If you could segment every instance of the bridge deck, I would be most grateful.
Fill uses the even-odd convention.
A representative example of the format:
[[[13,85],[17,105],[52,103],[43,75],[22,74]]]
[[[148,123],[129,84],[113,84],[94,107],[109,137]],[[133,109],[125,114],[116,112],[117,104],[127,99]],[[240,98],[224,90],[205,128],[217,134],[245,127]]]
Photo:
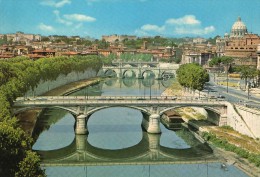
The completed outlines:
[[[100,105],[130,105],[134,106],[143,105],[178,105],[201,106],[225,106],[227,101],[218,100],[214,100],[206,99],[202,100],[195,97],[164,97],[160,96],[156,97],[152,96],[145,96],[147,97],[141,96],[94,96],[96,97],[90,96],[41,96],[39,97],[26,97],[28,98],[21,97],[17,98],[14,103],[14,107],[20,107],[38,105],[38,106],[51,105]]]

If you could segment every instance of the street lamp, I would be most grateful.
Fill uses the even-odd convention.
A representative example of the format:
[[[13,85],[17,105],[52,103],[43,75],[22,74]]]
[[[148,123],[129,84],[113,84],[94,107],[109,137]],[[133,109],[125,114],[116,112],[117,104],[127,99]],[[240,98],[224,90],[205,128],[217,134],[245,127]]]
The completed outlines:
[[[84,90],[85,99],[89,100],[88,99],[89,93],[89,87],[91,86],[86,86]]]
[[[227,94],[228,92],[228,84],[229,80],[228,75],[228,63],[227,66]]]
[[[151,99],[151,83],[150,85],[150,101]]]
[[[251,84],[248,80],[248,87],[247,85],[248,89],[248,99],[249,101],[250,94],[250,90]]]

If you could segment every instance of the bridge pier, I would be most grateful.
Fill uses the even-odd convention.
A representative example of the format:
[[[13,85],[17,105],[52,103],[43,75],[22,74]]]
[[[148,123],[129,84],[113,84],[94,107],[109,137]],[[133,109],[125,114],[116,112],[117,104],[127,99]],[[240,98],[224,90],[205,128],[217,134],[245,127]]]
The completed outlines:
[[[149,116],[149,120],[143,119],[142,124],[142,125],[147,132],[153,134],[157,134],[161,133],[160,124],[160,115],[158,114],[152,114]]]
[[[82,114],[78,116],[77,115],[76,120],[75,133],[78,135],[85,135],[87,134],[86,121],[86,116]]]

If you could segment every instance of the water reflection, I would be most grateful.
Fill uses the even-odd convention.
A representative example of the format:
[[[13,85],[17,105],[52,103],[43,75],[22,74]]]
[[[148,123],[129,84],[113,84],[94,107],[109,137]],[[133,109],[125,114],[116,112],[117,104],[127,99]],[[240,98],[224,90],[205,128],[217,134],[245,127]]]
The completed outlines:
[[[212,154],[211,148],[206,144],[201,143],[196,146],[191,147],[184,149],[177,149],[165,147],[160,144],[160,134],[150,134],[146,132],[142,131],[142,137],[141,141],[134,145],[126,148],[113,150],[109,149],[105,149],[93,146],[89,143],[87,135],[76,135],[74,141],[68,146],[59,149],[47,151],[38,151],[42,158],[43,158],[42,163],[49,166],[53,164],[58,165],[89,165],[93,164],[98,165],[104,165],[127,164],[148,164],[156,162],[158,164],[166,162],[174,163],[182,163],[195,161],[197,163],[201,162],[205,162],[205,160],[213,160],[216,158]]]

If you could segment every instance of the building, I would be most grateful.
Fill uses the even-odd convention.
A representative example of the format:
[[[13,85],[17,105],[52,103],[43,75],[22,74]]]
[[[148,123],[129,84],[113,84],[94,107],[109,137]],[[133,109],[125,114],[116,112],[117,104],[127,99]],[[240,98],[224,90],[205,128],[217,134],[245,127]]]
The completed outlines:
[[[186,44],[182,47],[182,51],[183,50],[181,63],[183,64],[192,63],[197,63],[202,66],[207,65],[209,60],[215,56],[216,54],[215,49],[212,45],[208,43],[209,44],[198,44],[192,43],[194,44]]]
[[[35,34],[37,35],[33,34],[26,34],[22,32],[17,32],[14,34],[0,34],[0,38],[3,39],[6,37],[6,39],[7,41],[18,42],[26,43],[27,44],[33,41],[41,41],[41,35]]]
[[[231,29],[230,35],[226,33],[223,38],[220,37],[216,39],[216,52],[218,57],[225,56],[229,56],[234,58],[235,60],[234,61],[236,65],[243,65],[256,66],[257,62],[257,45],[260,44],[260,37],[256,34],[252,34],[248,33],[246,25],[243,23],[240,17],[238,17],[237,21],[234,23]]]
[[[233,24],[230,35],[231,38],[242,38],[245,34],[249,33],[247,31],[247,28],[245,24],[241,21],[241,17],[238,17],[237,21]]]
[[[55,57],[56,52],[53,50],[49,50],[44,49],[40,50],[36,50],[32,51],[32,53],[27,55],[29,56],[29,57],[33,59],[37,59],[46,57],[47,58],[51,57]]]
[[[201,44],[206,42],[207,40],[203,38],[194,38],[192,39],[193,43],[196,43]]]
[[[259,69],[260,71],[260,44],[258,44],[257,49],[257,69]]]
[[[198,51],[194,50],[196,51],[187,51],[183,53],[182,58],[182,64],[193,63],[197,63],[202,66],[205,65],[207,65],[209,60],[214,57],[214,53],[213,55],[212,52],[206,51]]]
[[[120,35],[114,34],[116,35],[111,35],[107,36],[103,35],[102,38],[102,40],[105,40],[107,42],[113,43],[117,41],[120,42],[127,39],[128,40],[136,40],[137,38],[136,36],[124,35]]]

